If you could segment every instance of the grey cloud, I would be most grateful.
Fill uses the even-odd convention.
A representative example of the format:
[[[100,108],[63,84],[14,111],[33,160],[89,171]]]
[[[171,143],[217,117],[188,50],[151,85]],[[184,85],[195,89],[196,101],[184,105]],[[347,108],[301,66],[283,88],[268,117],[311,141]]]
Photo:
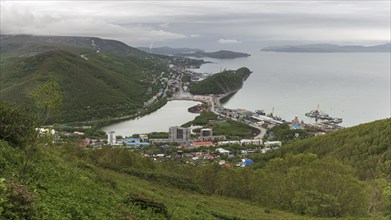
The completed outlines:
[[[218,41],[218,43],[223,44],[240,44],[241,42],[240,40],[234,39],[228,39],[220,38]]]
[[[47,34],[93,36],[112,38],[121,40],[131,44],[148,44],[152,41],[163,42],[186,42],[190,44],[194,42],[208,41],[215,44],[219,43],[218,39],[239,39],[243,42],[261,40],[282,40],[286,39],[311,40],[390,40],[390,1],[281,1],[277,2],[261,1],[155,1],[73,1],[57,2],[53,1],[31,2],[15,2],[1,1],[1,33]]]

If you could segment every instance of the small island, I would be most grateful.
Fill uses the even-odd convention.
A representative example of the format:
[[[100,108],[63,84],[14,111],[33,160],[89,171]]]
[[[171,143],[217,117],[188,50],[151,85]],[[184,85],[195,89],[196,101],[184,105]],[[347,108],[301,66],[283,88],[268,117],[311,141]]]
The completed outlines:
[[[211,94],[225,94],[234,92],[240,89],[243,85],[243,81],[247,79],[251,72],[248,68],[242,67],[235,71],[230,70],[215,74],[195,84],[190,87],[190,93],[200,95]]]

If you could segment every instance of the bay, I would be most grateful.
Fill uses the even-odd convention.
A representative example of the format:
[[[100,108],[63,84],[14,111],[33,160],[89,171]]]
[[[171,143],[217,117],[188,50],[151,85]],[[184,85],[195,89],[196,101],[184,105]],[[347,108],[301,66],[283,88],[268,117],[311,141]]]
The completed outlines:
[[[260,108],[270,113],[274,106],[274,114],[291,121],[295,115],[306,122],[312,122],[303,115],[319,105],[321,110],[335,117],[343,117],[342,126],[348,127],[376,120],[390,117],[390,53],[289,53],[255,52],[250,57],[231,59],[204,59],[213,62],[204,65],[193,71],[215,73],[225,69],[236,69],[244,66],[249,68],[253,72],[244,84],[242,89],[238,92],[224,105],[228,108],[242,108],[254,111]]]
[[[231,59],[204,59],[213,62],[202,65],[200,69],[193,69],[197,72],[217,73],[225,69],[230,69],[234,70],[246,66],[253,72],[245,82],[242,89],[237,92],[224,106],[233,109],[241,108],[253,111],[262,109],[269,113],[274,107],[274,114],[279,116],[286,120],[292,120],[296,114],[304,122],[314,122],[304,116],[306,112],[314,109],[319,105],[321,110],[335,117],[343,117],[342,126],[348,127],[376,120],[390,117],[390,61],[390,53],[276,53],[254,52],[250,57]],[[114,124],[103,128],[107,132],[114,130],[117,135],[128,136],[136,134],[158,131],[166,132],[170,126],[178,126],[194,119],[196,114],[189,113],[186,109],[198,103],[190,101],[170,101],[159,110],[143,117]]]

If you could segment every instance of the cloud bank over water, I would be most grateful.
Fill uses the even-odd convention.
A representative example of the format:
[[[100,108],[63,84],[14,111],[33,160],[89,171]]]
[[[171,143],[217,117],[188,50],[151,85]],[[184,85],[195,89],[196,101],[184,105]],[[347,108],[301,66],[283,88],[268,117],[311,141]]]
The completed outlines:
[[[1,34],[67,35],[82,36],[93,36],[117,39],[132,45],[149,45],[152,41],[158,44],[189,45],[233,46],[250,42],[295,40],[302,41],[390,41],[390,1],[240,1],[1,1]]]

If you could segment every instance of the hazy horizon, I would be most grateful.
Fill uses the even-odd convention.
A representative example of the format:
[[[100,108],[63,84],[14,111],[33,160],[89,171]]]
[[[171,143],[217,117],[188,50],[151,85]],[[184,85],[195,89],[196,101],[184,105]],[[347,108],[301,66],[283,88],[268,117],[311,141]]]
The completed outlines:
[[[1,34],[21,34],[75,36],[88,36],[119,40],[133,47],[147,46],[159,47],[161,46],[198,48],[206,50],[217,50],[222,49],[244,51],[254,51],[266,46],[271,46],[291,44],[326,43],[354,45],[374,45],[390,41],[390,1],[234,1],[80,1],[1,1]]]

